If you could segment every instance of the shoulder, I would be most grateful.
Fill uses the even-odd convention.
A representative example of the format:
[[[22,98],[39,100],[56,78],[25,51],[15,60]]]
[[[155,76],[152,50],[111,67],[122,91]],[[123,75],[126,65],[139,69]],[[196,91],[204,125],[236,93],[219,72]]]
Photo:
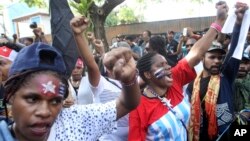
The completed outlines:
[[[97,115],[109,115],[114,119],[116,119],[116,102],[114,99],[113,101],[102,104],[98,103],[85,105],[74,105],[69,108],[64,108],[61,112],[59,116],[59,118],[66,119],[66,118],[70,118],[76,120],[81,120],[85,119],[92,120],[97,120],[92,118],[96,116]],[[108,118],[110,118],[109,116]]]
[[[156,106],[162,103],[157,99],[159,98],[149,98],[143,95],[141,97],[141,101],[138,107],[137,108],[138,110],[143,109],[147,110],[147,112],[151,111],[152,110],[156,107],[158,107]]]
[[[0,123],[0,132],[1,130],[0,135],[0,140],[3,141],[1,140],[6,141],[14,141],[14,138],[13,138],[9,129],[8,125],[5,120],[1,120]]]

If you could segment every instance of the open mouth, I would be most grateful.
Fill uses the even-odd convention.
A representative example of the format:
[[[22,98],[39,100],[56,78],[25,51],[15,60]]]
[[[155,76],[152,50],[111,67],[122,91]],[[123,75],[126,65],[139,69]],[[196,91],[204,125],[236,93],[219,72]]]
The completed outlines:
[[[32,134],[36,136],[43,136],[48,134],[50,130],[51,126],[48,124],[43,124],[39,125],[35,125],[31,127],[30,126],[31,132]]]

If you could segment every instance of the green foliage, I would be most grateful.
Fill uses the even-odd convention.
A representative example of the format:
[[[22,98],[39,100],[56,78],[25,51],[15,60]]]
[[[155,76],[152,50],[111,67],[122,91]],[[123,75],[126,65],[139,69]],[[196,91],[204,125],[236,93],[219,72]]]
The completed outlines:
[[[113,26],[118,25],[119,21],[117,17],[117,12],[112,11],[107,17],[105,22],[105,26]]]
[[[69,3],[72,8],[78,12],[76,13],[78,13],[84,16],[89,18],[89,9],[91,5],[94,1],[92,0],[80,0],[80,3],[77,3],[73,1],[75,0],[70,0],[70,1]]]
[[[77,13],[88,18],[90,21],[90,25],[88,30],[91,31],[93,31],[94,26],[92,21],[91,20],[89,11],[90,7],[94,1],[92,0],[80,0],[80,3],[76,3],[74,0],[70,0],[69,3],[69,4],[73,9]]]
[[[133,10],[133,9],[127,6],[124,6],[124,7],[120,9],[119,13],[117,14],[119,21],[123,24],[128,24],[136,22],[138,22],[137,16],[136,18],[134,11]]]
[[[20,0],[20,2],[25,2],[29,7],[33,7],[36,6],[40,8],[47,8],[48,6],[45,1],[46,0]]]
[[[0,10],[4,9],[3,8],[3,5],[0,5]]]

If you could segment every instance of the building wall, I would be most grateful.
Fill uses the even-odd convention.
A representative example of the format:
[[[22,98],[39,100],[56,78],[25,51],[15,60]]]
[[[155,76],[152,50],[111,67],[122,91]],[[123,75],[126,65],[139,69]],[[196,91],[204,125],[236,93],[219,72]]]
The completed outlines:
[[[11,4],[7,6],[4,10],[5,24],[7,31],[6,35],[11,36],[15,33],[16,33],[16,26],[14,22],[13,24],[13,19],[18,18],[16,17],[20,17],[28,13],[31,13],[37,11],[37,8],[31,8],[26,5],[28,4],[22,3],[18,3],[20,2],[12,4]]]
[[[152,22],[147,22],[134,24],[120,25],[111,27],[107,27],[105,28],[106,32],[106,35],[108,43],[111,44],[112,39],[118,34],[126,35],[129,34],[141,34],[144,32],[142,31],[148,30],[152,32],[153,34],[158,33],[165,33],[170,30],[172,30],[176,32],[182,32],[183,28],[185,27],[189,27],[193,28],[194,31],[199,31],[203,30],[208,27],[209,27],[211,23],[215,20],[215,17],[199,17],[197,18],[191,18],[183,19],[171,20]]]
[[[37,24],[39,28],[40,26],[45,34],[46,35],[51,33],[50,19],[49,15],[44,15],[38,14],[36,15],[25,18],[14,21],[14,22],[16,26],[16,30],[19,37],[20,38],[33,36],[34,35],[31,28],[30,29],[30,25],[34,20],[35,19],[39,19],[39,21],[37,21]]]

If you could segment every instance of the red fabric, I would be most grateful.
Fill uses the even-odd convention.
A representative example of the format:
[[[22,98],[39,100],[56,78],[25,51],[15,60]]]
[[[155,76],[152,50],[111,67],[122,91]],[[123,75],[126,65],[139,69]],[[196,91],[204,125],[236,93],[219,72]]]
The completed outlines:
[[[208,119],[208,135],[210,139],[213,139],[215,137],[216,137],[218,129],[217,128],[216,108],[216,105],[219,91],[220,77],[219,75],[212,75],[209,82],[207,91],[204,99],[205,105],[206,116]],[[191,100],[191,116],[189,124],[189,140],[194,141],[199,141],[200,127],[201,120],[200,113],[201,109],[200,92],[200,81],[202,74],[201,72],[197,77],[194,82],[192,95]]]
[[[76,63],[76,67],[81,67],[82,69],[84,64],[83,61],[79,58],[78,58]]]
[[[141,101],[139,105],[136,109],[129,113],[129,133],[128,140],[131,141],[144,141],[146,137],[148,128],[151,124],[158,120],[161,117],[168,112],[168,110],[166,106],[162,104],[158,98],[148,98],[142,95],[141,100]],[[171,100],[171,105],[175,106],[181,102],[183,98],[182,90],[183,86],[193,80],[196,76],[194,69],[190,68],[186,60],[182,59],[173,69],[172,67],[172,72],[174,81],[172,86],[167,90],[167,94],[166,97]]]
[[[9,57],[12,51],[13,50],[5,46],[1,46],[3,47],[0,47],[0,56],[3,56],[7,58]]]

